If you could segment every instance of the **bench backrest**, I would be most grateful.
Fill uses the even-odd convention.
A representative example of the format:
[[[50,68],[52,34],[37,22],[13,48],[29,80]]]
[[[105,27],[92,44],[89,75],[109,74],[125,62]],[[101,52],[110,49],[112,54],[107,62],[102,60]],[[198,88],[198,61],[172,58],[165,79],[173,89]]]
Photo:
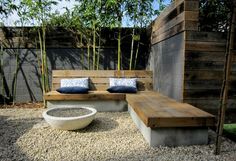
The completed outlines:
[[[90,79],[90,89],[93,90],[97,90],[102,91],[106,90],[109,86],[109,78],[138,78],[137,82],[138,90],[141,91],[153,90],[153,75],[152,71],[140,70],[123,70],[119,71],[115,70],[53,70],[52,73],[52,90],[55,90],[60,87],[60,83],[61,79],[89,77]]]

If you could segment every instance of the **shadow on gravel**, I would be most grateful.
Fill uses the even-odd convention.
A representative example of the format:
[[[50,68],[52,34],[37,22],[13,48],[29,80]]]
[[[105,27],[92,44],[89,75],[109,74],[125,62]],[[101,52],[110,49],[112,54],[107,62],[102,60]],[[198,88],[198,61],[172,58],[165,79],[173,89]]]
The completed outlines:
[[[84,133],[89,132],[100,132],[109,131],[116,128],[119,125],[118,122],[112,119],[105,117],[96,117],[92,122],[92,123],[85,128],[83,129],[73,131],[76,132],[80,132]]]
[[[9,161],[15,160],[20,161],[30,161],[30,160],[21,150],[16,143],[18,139],[34,126],[37,123],[41,120],[40,118],[36,119],[8,119],[8,117],[0,115],[0,160]]]

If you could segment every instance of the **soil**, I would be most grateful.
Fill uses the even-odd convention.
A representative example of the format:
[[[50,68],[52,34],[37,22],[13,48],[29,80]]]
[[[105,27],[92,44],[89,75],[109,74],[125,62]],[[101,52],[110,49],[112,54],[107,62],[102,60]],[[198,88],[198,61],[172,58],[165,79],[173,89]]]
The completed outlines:
[[[42,102],[37,102],[31,103],[33,102],[29,102],[25,103],[15,103],[15,105],[11,105],[5,104],[6,105],[0,104],[0,109],[11,108],[44,108],[44,106]]]

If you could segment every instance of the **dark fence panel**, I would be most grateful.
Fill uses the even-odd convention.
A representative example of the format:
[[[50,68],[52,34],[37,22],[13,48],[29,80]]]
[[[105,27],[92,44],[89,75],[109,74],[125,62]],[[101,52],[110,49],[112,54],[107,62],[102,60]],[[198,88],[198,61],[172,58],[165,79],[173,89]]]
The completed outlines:
[[[37,43],[35,43],[34,38],[37,38],[33,31],[29,28],[25,28],[24,32],[26,36],[23,41],[18,33],[21,28],[2,28],[0,35],[1,44],[4,44],[4,53],[2,58],[3,64],[3,75],[0,76],[0,91],[1,95],[0,100],[1,104],[4,100],[7,102],[12,102],[13,88],[15,79],[14,75],[16,67],[15,53],[19,53],[19,69],[17,73],[17,79],[16,102],[42,101],[42,92],[39,60],[40,54]],[[92,64],[93,54],[92,47],[90,47],[90,57],[88,58],[88,50],[85,43],[83,46],[73,37],[73,34],[69,33],[62,29],[58,29],[55,31],[47,34],[47,54],[49,73],[50,78],[51,76],[51,70],[60,69],[73,69],[78,70],[82,69],[84,70],[89,69],[88,63],[88,59],[90,60],[90,69],[93,69]],[[112,30],[104,29],[103,34],[103,43],[100,49],[96,48],[96,51],[100,50],[99,59],[99,70],[113,70],[117,68],[117,49],[116,30]],[[132,29],[128,28],[129,29],[122,29],[122,36],[123,36],[121,48],[122,52],[122,69],[129,69],[129,64],[131,41],[131,35]],[[136,69],[145,69],[148,56],[148,39],[146,34],[146,30],[142,30],[141,36],[139,52]],[[135,50],[137,46],[137,41],[133,49]]]

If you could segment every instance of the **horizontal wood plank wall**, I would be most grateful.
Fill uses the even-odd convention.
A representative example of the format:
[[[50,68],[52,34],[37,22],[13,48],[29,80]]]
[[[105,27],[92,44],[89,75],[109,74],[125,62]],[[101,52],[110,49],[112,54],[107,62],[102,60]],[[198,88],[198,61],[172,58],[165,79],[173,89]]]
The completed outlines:
[[[52,75],[52,90],[55,90],[60,87],[60,83],[61,79],[70,78],[76,78],[89,77],[90,83],[90,89],[93,90],[102,90],[100,91],[106,90],[109,86],[109,78],[134,78],[138,78],[137,84],[138,88],[138,90],[142,91],[147,90],[153,90],[153,75],[152,71],[138,70],[131,70],[133,71],[127,70],[118,71],[114,70],[53,70]]]
[[[186,31],[185,50],[185,70],[184,93],[184,101],[202,109],[216,110],[219,106],[219,100],[222,82],[225,57],[226,39],[226,35],[222,33],[204,32],[190,31]],[[231,78],[229,93],[229,108],[235,108],[236,102],[236,85],[236,57],[234,57]]]
[[[199,7],[199,0],[175,0],[172,4],[165,9],[156,19],[153,23],[152,28],[151,44],[155,44],[166,39],[186,30],[198,30]]]
[[[157,19],[153,22],[151,42],[152,44],[152,54],[150,58],[150,68],[154,73],[154,89],[157,87],[156,80],[161,80],[158,82],[165,82],[169,80],[165,80],[167,77],[159,72],[165,68],[175,73],[183,73],[183,83],[182,81],[183,88],[179,95],[182,95],[182,101],[203,109],[216,110],[219,106],[219,98],[223,76],[226,42],[226,35],[222,33],[206,32],[202,32],[198,31],[199,0],[175,0],[169,7],[165,9]],[[236,109],[236,56],[233,57],[233,69],[231,73],[231,79],[229,93],[229,100],[228,107]],[[182,44],[177,41],[173,44],[173,40],[181,34],[184,34],[184,39],[180,39],[184,45],[179,51],[174,54],[169,52],[165,48],[171,49],[175,45]],[[172,54],[172,57],[177,54],[181,55],[182,54],[184,58],[181,60],[177,59],[169,61],[168,67],[160,65],[165,61],[167,56]],[[183,62],[183,72],[179,72],[180,68],[177,69],[169,68],[174,65]],[[168,86],[158,92],[165,93],[165,90],[169,90]],[[173,86],[180,86],[178,83]],[[170,95],[167,95],[173,98],[177,98]],[[160,44],[165,44],[164,46]]]
[[[183,101],[184,71],[185,37],[185,31],[194,31],[198,30],[199,8],[199,0],[176,0],[160,14],[152,24],[152,32],[151,39],[152,51],[149,59],[150,63],[150,70],[152,70],[154,74],[154,89],[163,94],[182,102]]]

